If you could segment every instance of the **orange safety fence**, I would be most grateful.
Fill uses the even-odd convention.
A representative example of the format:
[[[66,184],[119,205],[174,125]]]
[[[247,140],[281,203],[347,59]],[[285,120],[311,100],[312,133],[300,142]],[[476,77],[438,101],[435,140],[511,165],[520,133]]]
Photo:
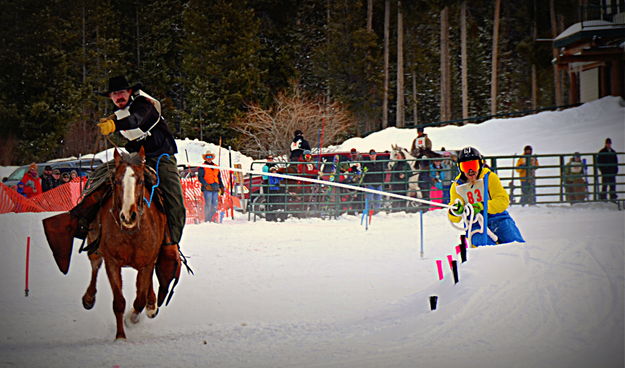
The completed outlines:
[[[1,183],[0,184],[0,214],[13,212],[17,213],[28,212],[45,212],[68,211],[78,203],[87,180],[83,177],[82,181],[75,179],[69,183],[63,184],[55,188],[33,197],[27,198],[20,194],[15,190]],[[194,177],[181,179],[183,194],[184,204],[186,211],[186,224],[195,224],[204,222],[205,217],[204,210],[204,198],[201,189],[201,184],[198,179]],[[219,211],[227,211],[235,207],[242,207],[238,198],[226,194],[220,198]]]
[[[86,178],[81,180],[77,179],[30,198],[26,198],[13,189],[8,187],[4,184],[0,184],[0,213],[17,212],[36,212],[59,211],[68,211],[78,203],[80,194],[86,183]]]
[[[204,222],[205,217],[204,212],[204,198],[201,189],[201,184],[197,178],[193,177],[194,178],[185,178],[181,179],[181,183],[183,192],[184,205],[186,210],[186,224],[195,224]]]

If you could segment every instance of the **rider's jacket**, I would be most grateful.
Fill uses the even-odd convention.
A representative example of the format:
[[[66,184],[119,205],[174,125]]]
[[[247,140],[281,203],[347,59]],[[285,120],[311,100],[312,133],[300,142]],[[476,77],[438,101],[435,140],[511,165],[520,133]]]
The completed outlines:
[[[160,112],[160,103],[156,100],[140,90],[132,95],[130,101],[126,107],[115,111],[115,120],[116,130],[120,132],[129,141],[124,147],[130,152],[138,152],[142,145],[145,151],[146,157],[156,157],[163,153],[173,154],[177,153],[177,147],[173,136]]]
[[[498,176],[486,167],[482,167],[479,174],[478,179],[474,184],[470,184],[466,179],[462,173],[455,178],[450,189],[450,205],[454,204],[459,197],[463,205],[470,204],[477,202],[484,202],[483,194],[485,193],[484,184],[486,182],[488,186],[488,194],[487,203],[484,207],[488,209],[488,214],[496,214],[504,212],[509,206],[510,202],[508,193],[504,189]],[[448,212],[449,219],[453,222],[459,222],[462,218],[454,215]]]

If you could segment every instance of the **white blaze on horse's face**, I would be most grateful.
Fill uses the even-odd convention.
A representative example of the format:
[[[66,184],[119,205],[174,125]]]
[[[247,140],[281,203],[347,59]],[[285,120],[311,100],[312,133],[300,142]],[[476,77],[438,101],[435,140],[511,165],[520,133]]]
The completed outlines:
[[[137,179],[132,168],[128,165],[122,179],[123,186],[122,200],[122,204],[119,216],[122,225],[127,228],[131,228],[135,226],[138,218],[137,209],[135,198],[135,186]]]

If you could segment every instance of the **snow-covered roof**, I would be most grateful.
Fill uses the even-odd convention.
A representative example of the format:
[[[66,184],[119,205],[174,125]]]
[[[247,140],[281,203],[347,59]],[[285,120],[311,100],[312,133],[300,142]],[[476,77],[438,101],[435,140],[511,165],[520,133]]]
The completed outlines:
[[[554,39],[553,47],[558,49],[564,47],[580,42],[587,42],[591,40],[595,37],[599,37],[605,39],[617,40],[625,38],[625,24],[621,23],[614,23],[603,20],[590,20],[577,23],[572,25]]]

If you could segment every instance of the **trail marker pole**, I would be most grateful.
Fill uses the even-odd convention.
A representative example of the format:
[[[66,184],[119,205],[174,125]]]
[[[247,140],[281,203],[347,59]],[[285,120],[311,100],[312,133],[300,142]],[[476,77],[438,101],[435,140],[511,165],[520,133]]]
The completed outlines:
[[[29,269],[30,249],[30,236],[27,237],[26,253],[25,274],[25,297],[29,297]]]

